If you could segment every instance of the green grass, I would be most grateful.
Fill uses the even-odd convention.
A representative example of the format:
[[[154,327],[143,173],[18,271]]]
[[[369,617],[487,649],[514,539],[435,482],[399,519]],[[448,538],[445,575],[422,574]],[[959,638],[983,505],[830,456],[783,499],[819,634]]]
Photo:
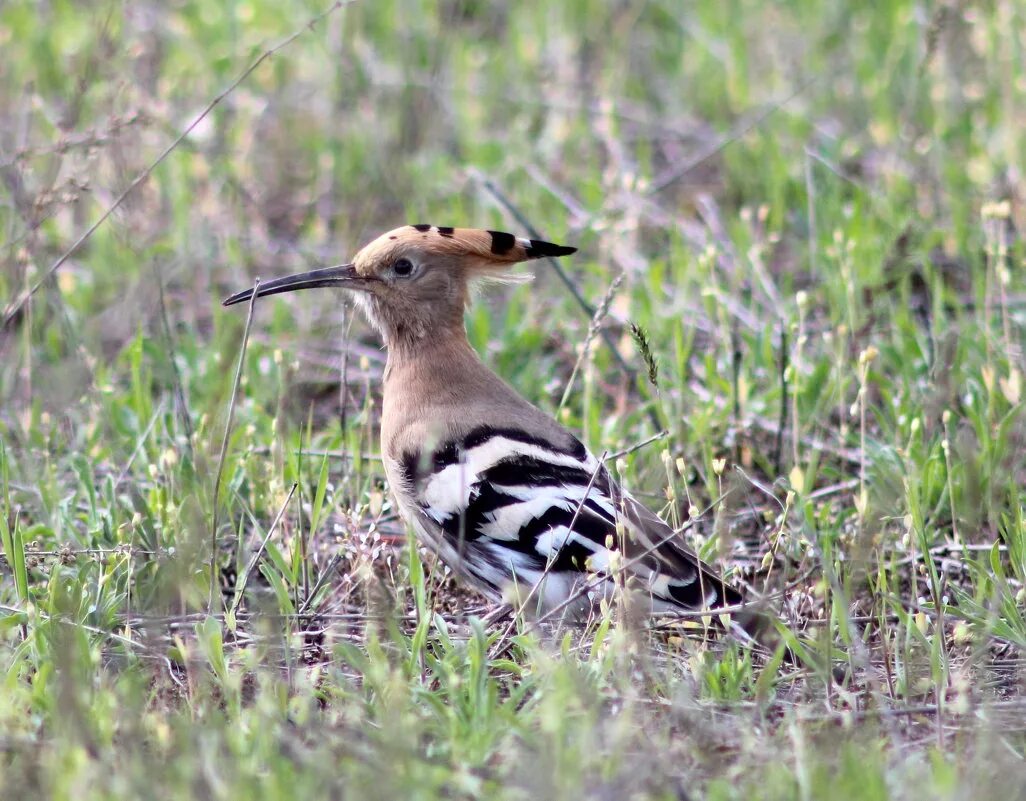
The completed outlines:
[[[961,798],[1022,799],[1026,782],[1022,651],[1026,646],[1026,454],[1022,165],[1026,159],[1026,9],[1009,0],[978,6],[892,0],[882,3],[622,3],[352,2],[303,29],[327,4],[254,0],[221,4],[6,2],[0,9],[0,303],[14,302],[207,106],[266,49],[303,32],[246,76],[56,272],[0,336],[0,798]],[[581,247],[563,266],[587,303],[599,307],[619,274],[597,335],[575,370],[591,320],[544,263],[533,284],[487,292],[466,317],[471,341],[512,385],[579,431],[592,450],[615,453],[668,432],[615,462],[624,484],[678,525],[698,508],[697,547],[778,610],[795,659],[687,630],[645,631],[612,610],[592,627],[560,631],[480,622],[488,608],[409,544],[385,488],[376,439],[383,355],[374,336],[339,295],[311,293],[257,305],[234,406],[230,402],[246,316],[218,300],[253,281],[340,260],[384,229],[419,221],[524,231],[525,220],[549,239]],[[214,615],[208,609],[212,534],[219,568]]]

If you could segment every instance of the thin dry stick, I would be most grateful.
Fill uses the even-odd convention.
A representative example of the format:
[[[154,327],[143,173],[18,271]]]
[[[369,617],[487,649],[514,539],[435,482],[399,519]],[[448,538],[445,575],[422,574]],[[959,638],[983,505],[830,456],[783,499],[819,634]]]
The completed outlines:
[[[116,491],[125,479],[133,464],[136,459],[142,451],[148,438],[164,409],[163,399],[158,405],[144,431],[137,441],[134,449],[127,462],[115,481],[113,489]]]
[[[602,321],[608,313],[613,298],[624,278],[624,273],[620,272],[611,283],[591,320],[583,345],[566,384],[563,394],[557,409],[557,417],[567,402],[573,385],[584,361],[590,349],[592,341],[601,329]]]
[[[752,119],[741,124],[723,138],[691,160],[669,170],[661,176],[656,177],[649,187],[647,193],[653,195],[660,192],[684,177],[706,161],[720,153],[735,141],[740,139],[759,126],[767,119],[822,78],[820,74],[810,78],[799,84],[793,92],[779,101],[768,105]]]
[[[792,467],[800,467],[800,454],[801,430],[799,414],[800,379],[803,365],[803,349],[806,341],[805,324],[805,303],[801,301],[797,302],[798,322],[794,346],[794,351],[792,360],[791,413]],[[800,492],[804,492],[804,486],[795,488]]]
[[[771,487],[766,485],[749,474],[743,469],[741,465],[733,465],[733,471],[740,476],[753,487],[772,500],[782,512],[786,510],[786,505],[780,501]]]
[[[495,182],[476,170],[469,172],[497,202],[534,238],[541,238],[542,235],[521,210],[510,199]],[[583,296],[573,281],[555,258],[547,257],[545,260],[566,287],[582,310],[593,319],[597,311]],[[627,362],[621,353],[609,331],[600,327],[599,334],[616,362],[629,378],[633,379],[637,374],[637,369]],[[649,405],[647,412],[654,429],[658,430],[662,428],[662,422],[654,405]]]
[[[804,164],[807,201],[807,215],[808,225],[807,239],[809,272],[814,276],[818,275],[816,258],[818,237],[816,215],[816,203],[815,186],[812,165],[812,155],[806,146]]]
[[[481,174],[474,172],[474,176],[488,193],[534,238],[541,238],[542,234],[527,218],[524,214],[492,180]],[[587,301],[556,259],[547,256],[546,261],[569,291],[577,304],[593,319],[597,310]],[[601,329],[600,334],[620,367],[632,376],[637,372],[622,356],[608,331]]]
[[[299,484],[293,483],[288,495],[271,524],[258,549],[248,563],[239,582],[229,614],[234,615],[244,595],[249,578],[252,572],[256,567],[263,553],[270,538],[280,523]]]
[[[738,433],[735,443],[735,451],[734,460],[736,464],[741,462],[745,442],[748,438],[742,422],[741,394],[740,379],[743,362],[743,354],[740,334],[738,328],[737,320],[732,321],[731,331],[732,369],[731,377],[733,401],[732,408],[733,425]]]
[[[261,279],[256,278],[249,306],[238,363],[228,410],[228,414],[220,451],[217,474],[215,478],[211,535],[210,590],[208,610],[210,615],[214,614],[217,586],[217,543],[219,495],[228,443],[233,423],[235,407],[246,355],[256,300]]]
[[[314,585],[305,598],[296,615],[297,619],[305,613],[311,604],[313,599],[321,589],[331,576],[337,564],[341,559],[343,555],[341,551],[337,551],[333,556],[325,568],[320,572]]]
[[[779,476],[781,472],[783,463],[783,439],[787,423],[789,391],[788,384],[788,367],[789,363],[788,340],[786,326],[781,326],[779,346],[780,359],[779,364],[779,375],[780,397],[779,418],[775,435],[774,454],[774,473]]]
[[[344,446],[348,422],[347,408],[348,400],[348,373],[352,323],[355,315],[348,315],[347,303],[340,304],[342,337],[341,348],[342,358],[340,366],[339,413],[340,434]]]
[[[65,623],[87,632],[112,639],[139,650],[145,649],[147,644],[119,634],[64,617],[48,614],[35,607],[30,611],[12,605],[0,604],[0,611],[13,615],[24,615],[29,619],[37,618],[49,622],[58,622]]]
[[[308,593],[309,587],[309,575],[307,562],[308,552],[308,538],[313,532],[307,532],[304,526],[303,507],[303,495],[300,491],[300,503],[297,510],[298,514],[298,527],[300,538],[300,556],[302,593]],[[301,479],[303,471],[302,430],[300,440],[300,445],[297,456],[297,474]],[[312,441],[313,409],[311,405],[308,415],[307,434],[308,439]],[[300,607],[300,586],[296,585],[294,599],[295,609]],[[325,462],[322,458],[322,467]],[[313,498],[311,497],[311,507]]]
[[[341,460],[353,461],[355,457],[353,454],[340,451],[331,451],[320,449],[305,449],[297,452],[301,452],[304,456],[308,456]],[[366,461],[374,461],[378,462],[382,461],[381,453],[359,452],[359,459]],[[252,453],[256,455],[267,456],[272,455],[272,449],[267,446],[261,446],[253,449]]]
[[[341,7],[356,0],[337,0],[329,8],[314,17],[280,43],[263,52],[225,89],[212,99],[200,113],[164,151],[140,173],[91,226],[66,250],[56,260],[36,282],[5,310],[3,323],[0,330],[8,330],[24,307],[42,286],[49,281],[54,274],[103,224],[137,187],[146,181],[152,173],[226,97],[230,94],[265,61],[290,44],[307,30],[311,30],[326,17]]]
[[[612,461],[635,452],[655,442],[663,439],[669,435],[669,431],[665,429],[637,443],[622,450],[612,453],[605,457],[605,461]]]
[[[691,519],[678,530],[671,530],[669,534],[657,541],[651,546],[617,568],[619,572],[624,573],[629,568],[641,561],[694,525],[695,520],[718,506],[727,497],[732,493],[734,489],[729,489],[717,498],[695,518]],[[599,581],[605,581],[607,576],[600,575],[584,583],[580,588],[561,603],[538,618],[525,629],[524,634],[528,633],[545,621],[566,609],[569,605],[582,597],[592,589],[597,586]],[[746,605],[742,604],[735,607],[720,607],[715,614],[723,614],[744,609]],[[707,615],[711,613],[707,610],[701,610],[696,615]],[[683,612],[673,613],[685,618],[689,615]]]
[[[533,585],[527,596],[514,613],[510,622],[500,639],[503,640],[508,636],[515,624],[518,616],[522,614],[550,572],[561,547],[549,555],[546,565],[539,580]],[[567,530],[567,534],[563,541],[563,545],[567,544],[574,530],[574,527],[594,485],[595,480],[602,471],[606,453],[604,452],[598,461],[587,486],[585,492],[576,509]]]

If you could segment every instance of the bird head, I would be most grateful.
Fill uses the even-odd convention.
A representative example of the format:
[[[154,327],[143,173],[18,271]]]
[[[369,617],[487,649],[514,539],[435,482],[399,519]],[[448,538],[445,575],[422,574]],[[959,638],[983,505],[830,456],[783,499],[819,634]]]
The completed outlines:
[[[373,325],[381,332],[389,346],[419,340],[432,331],[451,326],[462,326],[463,312],[469,297],[468,286],[476,280],[517,280],[506,272],[514,263],[544,257],[556,257],[574,253],[576,248],[517,237],[509,233],[479,229],[445,227],[419,224],[400,227],[382,235],[362,248],[350,263],[289,276],[259,284],[255,291],[258,297],[316,287],[339,287],[351,290]],[[226,306],[250,300],[254,292],[252,288],[234,294],[222,302]]]

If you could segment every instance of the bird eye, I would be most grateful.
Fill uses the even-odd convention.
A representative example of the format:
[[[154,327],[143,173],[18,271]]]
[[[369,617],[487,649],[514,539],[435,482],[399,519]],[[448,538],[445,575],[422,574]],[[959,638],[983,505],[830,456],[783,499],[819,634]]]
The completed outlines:
[[[402,258],[393,263],[393,270],[395,275],[401,277],[408,277],[414,272],[414,264],[408,258]]]

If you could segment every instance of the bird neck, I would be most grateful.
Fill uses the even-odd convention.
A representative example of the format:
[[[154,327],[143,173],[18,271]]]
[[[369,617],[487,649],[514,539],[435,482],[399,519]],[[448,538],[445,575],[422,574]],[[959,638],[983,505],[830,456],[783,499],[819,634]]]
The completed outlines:
[[[469,343],[462,319],[422,337],[386,336],[387,358],[384,378],[386,393],[390,384],[414,382],[421,386],[439,383],[450,383],[462,375],[487,370],[476,352]]]
[[[477,427],[519,428],[567,448],[576,447],[577,441],[551,417],[524,399],[484,363],[468,341],[461,321],[459,327],[443,332],[437,330],[415,342],[390,344],[384,377],[381,428],[382,452],[387,460],[400,458],[403,453],[416,452],[423,447],[425,438],[439,438],[444,441],[455,432],[466,432]]]

